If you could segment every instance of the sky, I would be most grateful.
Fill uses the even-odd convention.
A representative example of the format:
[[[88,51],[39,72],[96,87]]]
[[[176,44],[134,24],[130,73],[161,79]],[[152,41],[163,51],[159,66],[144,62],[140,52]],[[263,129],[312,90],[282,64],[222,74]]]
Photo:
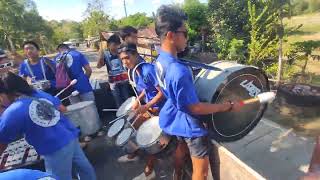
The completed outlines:
[[[49,20],[67,20],[82,21],[84,18],[84,12],[86,9],[86,0],[54,0],[56,1],[48,0],[34,0],[36,4],[39,13],[44,19]],[[162,4],[181,3],[184,1],[182,0],[126,0],[127,10],[128,15],[137,13],[138,12],[143,12],[150,16],[152,15],[152,12],[156,12],[157,8]],[[115,19],[119,19],[125,16],[123,5],[123,0],[103,0],[106,2],[105,5],[106,6],[104,11],[109,15]],[[200,0],[200,2],[207,2],[207,0]]]

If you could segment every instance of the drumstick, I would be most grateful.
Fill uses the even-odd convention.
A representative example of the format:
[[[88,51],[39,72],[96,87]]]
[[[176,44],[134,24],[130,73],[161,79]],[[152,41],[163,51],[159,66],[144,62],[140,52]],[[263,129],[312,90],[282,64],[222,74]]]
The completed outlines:
[[[77,79],[73,79],[67,87],[63,89],[57,94],[54,96],[57,97],[70,87],[75,84],[77,83]]]
[[[80,93],[78,91],[74,91],[71,93],[72,94],[62,99],[61,102],[67,99],[72,96],[76,96]]]
[[[275,98],[276,94],[273,92],[264,92],[266,93],[262,93],[258,95],[254,98],[249,99],[241,101],[240,100],[240,104],[245,105],[252,104],[258,102],[262,104],[265,103],[271,103]]]
[[[102,111],[118,111],[118,109],[102,109]]]
[[[116,121],[122,118],[128,114],[126,113],[124,114],[109,122],[109,124],[111,124]]]

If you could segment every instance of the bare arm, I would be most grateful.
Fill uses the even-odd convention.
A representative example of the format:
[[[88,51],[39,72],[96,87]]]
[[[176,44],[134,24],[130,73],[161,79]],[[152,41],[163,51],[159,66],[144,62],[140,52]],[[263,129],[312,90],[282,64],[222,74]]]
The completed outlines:
[[[0,156],[1,156],[3,152],[4,152],[7,147],[7,144],[0,144]]]
[[[89,79],[92,73],[92,70],[89,64],[88,64],[84,66],[85,72],[85,73],[88,77]]]
[[[137,99],[138,100],[141,102],[141,101],[145,96],[145,91],[142,91],[139,95]]]
[[[97,69],[98,67],[99,69],[105,65],[104,56],[104,55],[103,51],[100,51],[99,53],[97,65]]]
[[[63,113],[67,112],[67,109],[64,105],[60,105],[59,107],[59,111]]]
[[[155,88],[159,91],[158,92],[154,98],[146,104],[147,109],[151,108],[152,106],[156,104],[162,100],[164,96],[159,86],[158,86]]]
[[[188,107],[189,111],[193,114],[196,115],[205,115],[220,112],[224,112],[230,110],[232,107],[233,106],[229,103],[217,104],[203,103],[201,102],[196,104],[190,105]]]

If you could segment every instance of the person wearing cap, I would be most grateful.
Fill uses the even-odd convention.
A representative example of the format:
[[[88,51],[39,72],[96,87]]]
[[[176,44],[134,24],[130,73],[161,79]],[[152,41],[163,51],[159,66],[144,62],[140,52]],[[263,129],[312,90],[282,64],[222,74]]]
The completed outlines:
[[[25,56],[27,57],[20,66],[19,71],[19,75],[23,77],[27,80],[27,78],[30,78],[32,84],[36,83],[40,83],[41,82],[39,81],[46,82],[48,88],[44,89],[42,89],[52,95],[55,95],[56,91],[55,86],[55,62],[49,59],[44,57],[40,57],[39,54],[40,49],[37,43],[33,41],[25,41],[22,46],[24,50]]]
[[[66,44],[58,44],[57,51],[60,53],[56,56],[55,60],[57,61],[64,56],[66,56],[67,67],[71,76],[70,78],[72,79],[76,79],[77,83],[74,85],[72,90],[76,90],[80,93],[78,94],[80,95],[76,96],[69,97],[70,103],[73,104],[84,101],[94,101],[95,103],[95,99],[92,87],[89,81],[89,79],[92,73],[92,70],[88,61],[86,57],[81,53],[72,48],[71,48]],[[90,142],[92,138],[90,136],[86,136],[82,139],[86,142]],[[98,135],[99,136],[100,136],[104,134],[104,132],[99,130]],[[86,144],[82,142],[81,141],[81,145],[86,146]],[[71,93],[70,90],[69,93]]]
[[[137,98],[132,108],[140,116],[134,125],[136,129],[144,122],[150,118],[147,113],[157,116],[159,112],[165,102],[165,99],[161,91],[156,77],[154,65],[145,62],[139,55],[137,51],[137,46],[132,43],[123,43],[118,50],[119,56],[124,66],[128,69],[128,73],[131,85],[136,93]],[[149,155],[147,159],[147,162],[143,173],[134,179],[151,179],[155,177],[155,173],[153,169],[155,159],[153,156]],[[135,153],[129,154],[122,156],[117,160],[120,162],[126,162],[133,161],[137,159],[137,155],[135,151]]]
[[[92,73],[92,68],[91,68],[87,58],[81,53],[71,48],[66,44],[59,44],[57,48],[57,49],[59,53],[55,58],[56,61],[64,55],[66,55],[67,66],[72,77],[69,78],[73,79],[77,79],[77,83],[73,86],[75,90],[77,90],[80,94],[77,96],[71,97],[69,98],[71,103],[72,104],[73,104],[84,101],[95,101],[95,99],[92,87],[89,81],[90,77]]]
[[[13,67],[13,62],[9,60],[8,56],[7,55],[4,50],[0,49],[0,74],[8,71]]]

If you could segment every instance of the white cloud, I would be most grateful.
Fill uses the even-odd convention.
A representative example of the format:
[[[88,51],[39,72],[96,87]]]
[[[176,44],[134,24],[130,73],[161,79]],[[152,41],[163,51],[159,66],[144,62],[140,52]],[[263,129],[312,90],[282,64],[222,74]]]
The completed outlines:
[[[152,0],[152,5],[156,6],[160,6],[161,4],[161,0]]]
[[[111,5],[107,8],[111,11],[111,15],[116,19],[119,19],[125,16],[124,7],[124,3],[123,5],[124,1],[122,0],[111,0]],[[127,12],[127,14],[130,14],[129,9],[130,9],[129,7],[133,5],[135,0],[126,0]]]
[[[38,8],[39,13],[44,19],[49,20],[68,20],[81,21],[84,19],[83,14],[84,10],[85,12],[86,7],[79,3],[80,4],[74,4],[76,5],[72,8],[64,9],[47,9],[43,10],[40,8]],[[62,12],[64,13],[61,13]]]

